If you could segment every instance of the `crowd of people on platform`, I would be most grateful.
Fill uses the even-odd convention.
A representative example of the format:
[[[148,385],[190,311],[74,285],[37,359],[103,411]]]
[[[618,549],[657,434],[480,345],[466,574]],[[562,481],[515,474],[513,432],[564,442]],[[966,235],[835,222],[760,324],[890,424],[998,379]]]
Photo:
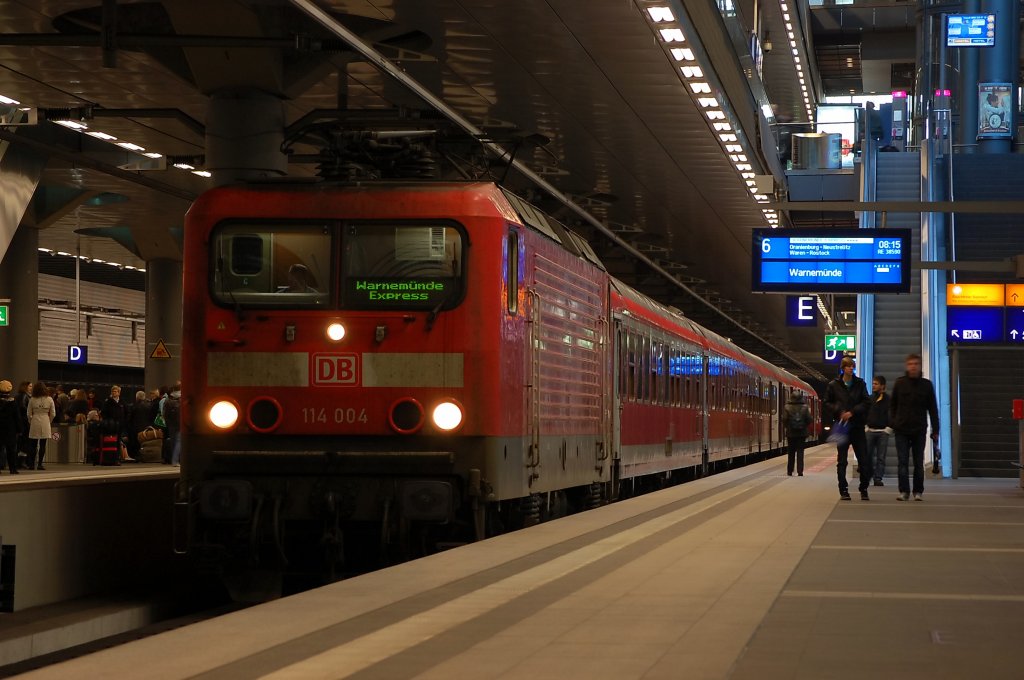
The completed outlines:
[[[68,394],[62,384],[50,387],[43,382],[21,381],[16,391],[9,380],[0,380],[0,472],[5,468],[17,475],[21,469],[43,470],[48,443],[53,437],[53,425],[86,425],[88,446],[103,435],[114,436],[123,450],[117,461],[138,462],[144,442],[139,435],[160,441],[162,463],[180,465],[180,383],[146,392],[138,390],[132,403],[123,402],[121,386],[110,386],[108,397],[100,401],[93,389],[72,389]]]

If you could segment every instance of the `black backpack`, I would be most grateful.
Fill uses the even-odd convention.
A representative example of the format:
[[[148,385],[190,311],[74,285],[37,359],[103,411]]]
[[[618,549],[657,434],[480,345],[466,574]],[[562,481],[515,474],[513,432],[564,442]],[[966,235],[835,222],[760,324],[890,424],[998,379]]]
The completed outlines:
[[[790,435],[802,435],[806,434],[807,424],[804,413],[804,408],[802,405],[795,408],[788,409],[787,430]]]
[[[168,428],[179,429],[180,425],[180,399],[168,396],[164,404],[163,413],[165,423]]]

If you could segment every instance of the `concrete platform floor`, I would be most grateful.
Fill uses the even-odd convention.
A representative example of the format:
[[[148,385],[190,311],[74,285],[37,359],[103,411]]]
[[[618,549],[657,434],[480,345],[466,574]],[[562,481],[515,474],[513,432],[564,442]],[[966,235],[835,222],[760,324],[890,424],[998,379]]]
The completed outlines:
[[[924,502],[897,502],[895,484],[871,489],[872,501],[839,502],[831,448],[811,449],[805,477],[785,477],[784,458],[753,465],[273,602],[31,673],[30,678],[343,678],[378,679],[525,678],[673,679],[720,678],[1024,678],[1024,494],[1014,480],[926,480]]]
[[[96,483],[103,478],[109,478],[114,481],[129,481],[142,477],[161,477],[174,478],[180,476],[180,467],[155,463],[125,463],[120,466],[96,466],[78,463],[65,464],[55,463],[47,463],[44,470],[20,470],[18,474],[12,474],[5,469],[0,472],[0,492],[30,488],[40,488],[78,483]]]

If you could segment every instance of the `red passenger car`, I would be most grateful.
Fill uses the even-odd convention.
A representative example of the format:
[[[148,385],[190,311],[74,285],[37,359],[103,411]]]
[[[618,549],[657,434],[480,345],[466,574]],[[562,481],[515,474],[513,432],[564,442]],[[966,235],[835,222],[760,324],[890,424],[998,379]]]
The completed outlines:
[[[347,571],[354,539],[372,533],[385,552],[464,541],[612,499],[653,475],[667,476],[780,449],[781,405],[790,390],[801,390],[817,406],[809,386],[609,277],[587,242],[512,194],[490,183],[336,185],[324,183],[224,187],[205,193],[190,209],[185,224],[183,470],[178,501],[182,546],[231,573],[321,572],[330,576]]]

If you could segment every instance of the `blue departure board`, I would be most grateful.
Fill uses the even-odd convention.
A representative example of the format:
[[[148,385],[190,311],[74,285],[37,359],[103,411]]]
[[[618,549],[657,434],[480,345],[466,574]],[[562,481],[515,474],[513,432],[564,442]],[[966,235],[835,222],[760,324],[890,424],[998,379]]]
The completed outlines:
[[[947,18],[947,47],[989,47],[994,46],[995,36],[995,14],[949,14]]]
[[[756,292],[876,293],[887,292],[908,292],[910,288],[911,231],[906,229],[843,229],[816,228],[812,229],[753,229],[753,252],[752,289]]]

